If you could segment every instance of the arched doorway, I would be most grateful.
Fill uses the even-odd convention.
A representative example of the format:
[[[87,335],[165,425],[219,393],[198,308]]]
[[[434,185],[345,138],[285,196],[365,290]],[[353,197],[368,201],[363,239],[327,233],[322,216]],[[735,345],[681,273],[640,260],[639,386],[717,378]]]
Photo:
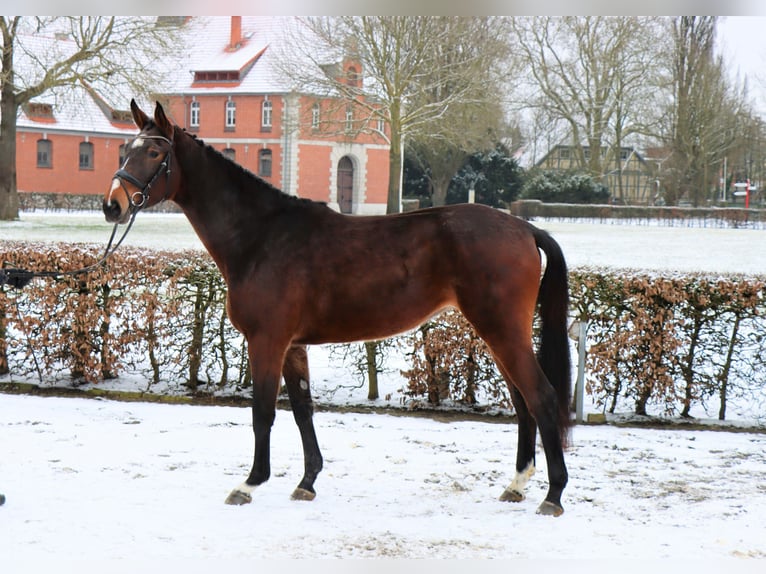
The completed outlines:
[[[339,160],[337,170],[337,198],[341,214],[342,213],[352,214],[353,198],[353,187],[354,173],[353,162],[349,156],[344,156]]]

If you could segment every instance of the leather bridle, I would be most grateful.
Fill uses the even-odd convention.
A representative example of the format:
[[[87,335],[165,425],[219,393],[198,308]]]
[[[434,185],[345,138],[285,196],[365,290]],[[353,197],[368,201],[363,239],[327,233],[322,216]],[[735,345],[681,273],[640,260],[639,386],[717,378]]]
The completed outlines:
[[[170,164],[172,157],[173,141],[163,136],[157,135],[140,135],[136,139],[141,138],[159,140],[166,142],[170,147],[155,173],[148,182],[143,183],[122,167],[116,171],[113,177],[118,180],[129,201],[131,214],[134,214],[146,205],[149,199],[150,193],[152,187],[164,172],[166,179],[166,190],[164,195],[160,202],[164,201],[169,198],[170,192],[170,179],[171,173]],[[128,182],[139,190],[130,194],[123,182]]]

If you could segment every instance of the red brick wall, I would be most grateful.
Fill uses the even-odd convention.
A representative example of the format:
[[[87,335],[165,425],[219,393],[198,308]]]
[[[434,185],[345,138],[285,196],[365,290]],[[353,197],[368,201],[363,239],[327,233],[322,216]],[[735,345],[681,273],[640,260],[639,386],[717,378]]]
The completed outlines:
[[[200,106],[200,119],[198,128],[189,128],[189,108],[192,98],[188,96],[171,98],[169,114],[172,121],[181,127],[185,128],[216,149],[220,151],[227,147],[226,143],[213,142],[214,139],[231,140],[230,145],[235,151],[235,160],[245,168],[258,175],[259,163],[259,151],[265,147],[272,151],[272,176],[263,178],[277,187],[281,187],[282,163],[282,146],[272,140],[281,141],[281,125],[282,103],[281,98],[272,96],[272,129],[264,132],[261,128],[261,108],[264,98],[260,96],[232,96],[232,100],[236,103],[236,124],[233,130],[225,128],[225,107],[229,96],[222,95],[196,96]],[[236,143],[236,139],[263,139],[265,143]]]
[[[108,190],[114,172],[118,169],[119,155],[119,146],[125,142],[125,138],[88,135],[88,141],[94,145],[93,162],[94,168],[83,170],[79,169],[79,144],[85,141],[85,137],[77,135],[62,135],[48,132],[48,138],[52,143],[52,168],[37,167],[37,141],[42,138],[42,134],[20,131],[17,135],[17,187],[21,191],[91,194],[105,194]]]
[[[389,177],[389,149],[368,149],[367,170],[367,176],[366,187],[367,185],[366,200],[367,203],[373,203],[386,204],[387,200]]]
[[[236,103],[236,124],[234,130],[228,130],[225,126],[225,115],[226,103],[230,98],[226,95],[197,95],[196,100],[200,105],[200,126],[193,131],[203,134],[205,138],[223,138],[228,137],[281,139],[282,98],[277,96],[269,96],[272,106],[272,126],[270,131],[261,131],[261,113],[264,96],[244,95],[232,95],[230,99]],[[189,129],[189,107],[192,100],[192,96],[182,96],[172,97],[169,112],[172,121],[181,127]]]
[[[338,141],[348,136],[344,131],[345,121],[345,112],[347,105],[334,100],[328,100],[320,102],[320,125],[319,129],[312,128],[312,110],[316,102],[315,98],[303,96],[300,101],[300,107],[299,118],[301,139],[309,139],[331,141]],[[386,145],[386,139],[377,133],[368,130],[355,134],[351,139],[354,143]],[[362,118],[370,113],[360,106],[353,112],[356,119]],[[387,136],[388,128],[384,124],[384,129]],[[376,125],[369,125],[368,128],[376,128]]]
[[[331,150],[330,146],[324,146],[304,144],[300,144],[298,154],[298,181],[297,194],[301,197],[321,201],[328,202],[330,198],[331,172],[330,160]]]

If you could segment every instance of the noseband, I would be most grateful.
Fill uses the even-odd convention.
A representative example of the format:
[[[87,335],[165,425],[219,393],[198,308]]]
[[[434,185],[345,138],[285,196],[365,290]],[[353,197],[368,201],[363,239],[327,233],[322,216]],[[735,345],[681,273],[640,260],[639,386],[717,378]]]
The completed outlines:
[[[118,169],[115,173],[113,177],[118,179],[122,188],[127,195],[131,211],[133,214],[145,206],[149,199],[151,188],[164,171],[166,178],[166,192],[160,202],[164,201],[169,198],[170,190],[169,182],[171,173],[170,164],[173,146],[173,141],[163,136],[141,135],[140,138],[160,140],[169,144],[170,148],[160,164],[157,170],[148,182],[143,183],[123,168]],[[125,180],[136,187],[139,191],[130,194],[124,184]]]

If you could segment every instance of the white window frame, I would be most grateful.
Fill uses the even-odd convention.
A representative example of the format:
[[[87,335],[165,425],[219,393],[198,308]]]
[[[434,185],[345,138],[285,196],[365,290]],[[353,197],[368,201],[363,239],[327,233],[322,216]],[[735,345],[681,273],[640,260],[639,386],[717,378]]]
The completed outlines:
[[[232,100],[227,100],[225,110],[225,127],[231,129],[236,128],[236,103]]]
[[[200,103],[195,100],[190,103],[190,124],[189,122],[190,127],[199,127],[200,123]]]
[[[264,100],[262,104],[262,113],[261,124],[262,128],[272,128],[273,108],[273,103],[269,100]]]

